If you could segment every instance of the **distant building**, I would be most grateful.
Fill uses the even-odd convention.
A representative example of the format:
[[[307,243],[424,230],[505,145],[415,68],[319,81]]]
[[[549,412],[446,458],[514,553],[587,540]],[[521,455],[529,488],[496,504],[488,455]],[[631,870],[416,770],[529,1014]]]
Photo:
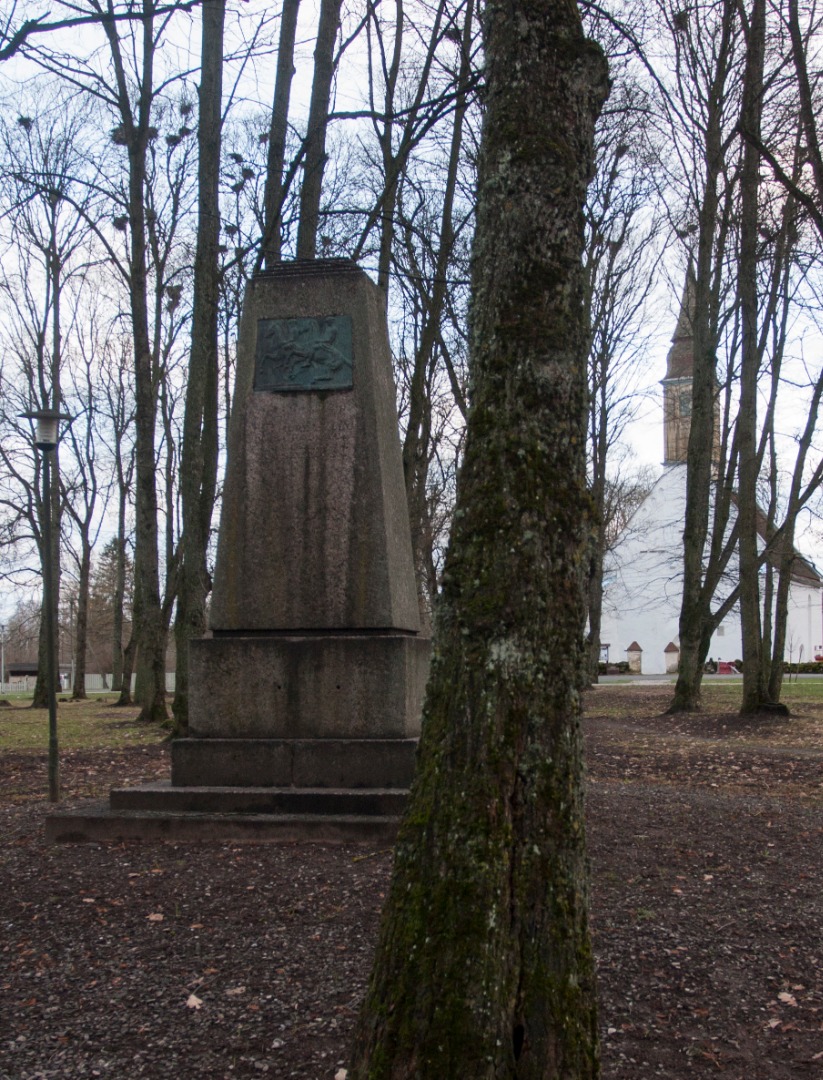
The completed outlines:
[[[694,305],[693,282],[690,274],[684,291],[680,314],[670,350],[663,385],[664,429],[664,471],[632,518],[623,536],[608,558],[604,576],[604,592],[601,636],[602,656],[612,663],[628,660],[635,671],[640,657],[643,674],[664,674],[676,671],[679,654],[679,619],[682,590],[683,533],[686,497],[686,457],[691,419],[691,391],[693,356],[691,317]],[[813,660],[823,644],[823,579],[809,561],[797,554],[793,563],[785,654],[787,661]],[[733,661],[743,656],[739,609],[736,605],[715,630],[708,655],[716,661]],[[736,583],[737,563],[733,556],[725,579],[719,586],[714,606],[730,593]],[[766,514],[762,515],[761,536],[765,545]],[[734,525],[736,510],[733,498],[729,526]]]

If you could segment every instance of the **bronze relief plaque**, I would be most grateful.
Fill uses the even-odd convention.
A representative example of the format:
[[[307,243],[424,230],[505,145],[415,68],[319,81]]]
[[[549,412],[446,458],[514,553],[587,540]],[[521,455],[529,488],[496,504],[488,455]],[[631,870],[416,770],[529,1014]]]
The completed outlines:
[[[351,389],[353,385],[352,321],[350,316],[325,316],[282,319],[259,319],[257,326],[254,387],[255,391],[310,391]]]

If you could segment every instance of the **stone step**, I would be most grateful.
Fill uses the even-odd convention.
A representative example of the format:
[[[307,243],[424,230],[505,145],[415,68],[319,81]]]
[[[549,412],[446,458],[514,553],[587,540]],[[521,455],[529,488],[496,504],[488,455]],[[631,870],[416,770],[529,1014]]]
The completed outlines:
[[[129,840],[179,842],[298,842],[367,844],[374,846],[392,846],[396,835],[400,817],[393,815],[240,813],[205,813],[176,811],[112,810],[105,801],[75,809],[50,813],[46,819],[46,842],[119,842]]]
[[[307,815],[312,814],[374,816],[396,816],[404,812],[408,791],[400,789],[357,789],[245,787],[223,786],[173,786],[167,781],[133,787],[112,789],[110,796],[111,811],[171,811],[180,812]]]
[[[413,779],[417,739],[289,739],[225,738],[185,738],[174,740],[171,745],[172,765],[171,777],[174,787],[211,787],[220,786],[243,787],[366,789],[382,788],[407,789]]]

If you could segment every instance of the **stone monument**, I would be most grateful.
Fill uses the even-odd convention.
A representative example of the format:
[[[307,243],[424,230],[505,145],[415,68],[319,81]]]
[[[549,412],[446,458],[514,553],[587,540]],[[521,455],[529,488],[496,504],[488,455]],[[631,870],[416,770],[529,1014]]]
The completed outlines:
[[[346,260],[289,264],[255,278],[248,288],[238,348],[238,363],[210,620],[212,637],[193,642],[190,655],[190,738],[174,744],[173,784],[295,784],[361,786],[403,776],[417,734],[430,645],[421,631],[402,469],[383,295],[364,272]],[[303,772],[308,754],[313,764],[310,775]]]
[[[189,737],[172,743],[172,784],[111,792],[111,814],[181,812],[181,820],[169,818],[167,833],[183,840],[209,830],[221,836],[265,834],[280,838],[357,839],[390,836],[411,779],[431,643],[421,630],[397,424],[396,406],[383,293],[348,259],[290,263],[256,276],[247,289],[238,345],[236,379],[210,617],[211,636],[191,643]],[[124,824],[117,835],[139,835]]]

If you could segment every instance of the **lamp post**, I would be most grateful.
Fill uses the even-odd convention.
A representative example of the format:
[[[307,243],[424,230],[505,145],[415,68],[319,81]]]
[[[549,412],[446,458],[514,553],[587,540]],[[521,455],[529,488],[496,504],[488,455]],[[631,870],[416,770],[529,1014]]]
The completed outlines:
[[[46,668],[48,711],[48,774],[49,802],[59,801],[59,754],[57,728],[55,602],[54,590],[51,515],[51,460],[59,440],[60,421],[71,421],[72,416],[52,409],[43,409],[20,414],[25,418],[36,421],[34,445],[42,453],[43,467],[43,491],[42,495],[43,515],[42,529],[43,547],[43,601],[45,612],[47,663]]]

